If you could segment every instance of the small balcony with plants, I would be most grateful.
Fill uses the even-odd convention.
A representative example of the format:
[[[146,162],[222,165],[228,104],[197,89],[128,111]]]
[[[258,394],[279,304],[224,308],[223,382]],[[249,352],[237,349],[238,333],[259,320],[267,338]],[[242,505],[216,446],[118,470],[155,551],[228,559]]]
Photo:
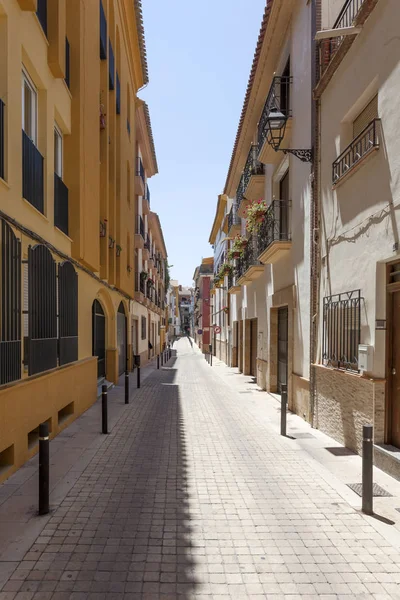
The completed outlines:
[[[292,112],[291,107],[291,96],[292,76],[277,76],[273,77],[272,83],[264,106],[258,126],[258,160],[265,164],[276,163],[279,156],[276,150],[290,147],[289,146],[291,131]]]
[[[264,202],[264,212],[254,228],[254,233],[257,237],[257,243],[259,255],[258,258],[262,264],[272,264],[276,262],[290,250],[292,244],[289,225],[290,219],[290,202],[283,200],[275,200],[267,207]]]
[[[137,215],[136,218],[135,239],[135,247],[143,249],[144,248],[145,238],[145,230],[144,221],[141,215]]]
[[[241,220],[238,214],[237,209],[237,204],[233,204],[227,216],[227,232],[230,237],[234,236],[240,233],[241,227]]]
[[[243,191],[247,200],[252,201],[264,196],[265,178],[265,169],[264,164],[257,159],[258,151],[257,145],[253,144],[250,149],[242,176],[242,181]]]
[[[145,260],[149,260],[150,256],[151,248],[150,238],[148,234],[146,234],[146,235],[143,248],[143,259]]]
[[[248,243],[248,239],[244,236],[238,234],[234,239],[229,250],[227,254],[227,259],[229,263],[232,267],[228,275],[228,294],[235,294],[240,293],[241,289],[240,285],[238,282],[239,277],[238,272],[238,268],[239,260],[243,255]]]
[[[148,184],[146,183],[144,191],[142,205],[144,215],[145,214],[149,214],[150,210],[150,192]]]
[[[252,235],[248,240],[248,242],[239,258],[236,262],[236,285],[239,286],[246,285],[259,278],[264,271],[264,267],[258,259],[258,252],[257,239],[255,235]]]

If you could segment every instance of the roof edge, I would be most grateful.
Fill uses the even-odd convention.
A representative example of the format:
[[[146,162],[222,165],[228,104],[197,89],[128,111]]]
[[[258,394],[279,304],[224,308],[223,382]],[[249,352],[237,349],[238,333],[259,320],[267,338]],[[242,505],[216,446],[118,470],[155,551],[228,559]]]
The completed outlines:
[[[134,0],[134,7],[137,24],[138,37],[140,50],[141,62],[143,81],[144,86],[148,84],[149,82],[147,55],[145,37],[144,25],[143,21],[142,0]]]

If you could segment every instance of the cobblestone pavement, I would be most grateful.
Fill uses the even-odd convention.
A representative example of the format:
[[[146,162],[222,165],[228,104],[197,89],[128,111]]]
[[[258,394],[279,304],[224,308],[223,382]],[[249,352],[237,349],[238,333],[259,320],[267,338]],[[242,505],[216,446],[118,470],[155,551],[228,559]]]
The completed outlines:
[[[246,408],[240,392],[228,388],[195,348],[191,349],[186,339],[175,344],[178,354],[163,370],[153,372],[120,415],[110,435],[102,437],[85,468],[45,524],[36,540],[20,561],[15,563],[0,593],[0,600],[72,600],[230,598],[305,599],[320,598],[325,600],[348,598],[400,599],[400,550],[375,529],[369,520],[351,507],[327,480],[321,476],[313,461]]]

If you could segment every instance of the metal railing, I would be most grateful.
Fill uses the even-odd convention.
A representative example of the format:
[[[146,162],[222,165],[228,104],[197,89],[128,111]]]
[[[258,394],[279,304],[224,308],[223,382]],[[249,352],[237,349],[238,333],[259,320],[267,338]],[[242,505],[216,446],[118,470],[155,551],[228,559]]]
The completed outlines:
[[[230,211],[228,215],[228,234],[232,227],[236,225],[240,225],[241,221],[237,213],[238,208],[236,204],[233,204]]]
[[[0,178],[4,178],[5,164],[4,156],[5,154],[5,116],[4,118],[5,111],[5,107],[4,103],[0,98]]]
[[[43,213],[44,211],[44,186],[43,165],[44,159],[33,142],[26,133],[22,130],[22,164],[23,186],[23,197],[29,202],[38,210]]]
[[[146,199],[150,207],[150,192],[149,187],[150,186],[146,185],[145,195],[145,199]]]
[[[149,235],[147,233],[147,237],[146,235],[144,246],[146,250],[147,249],[150,253],[150,249],[151,247]]]
[[[379,129],[380,119],[374,119],[346,148],[333,163],[332,168],[332,177],[333,183],[336,183],[345,175],[370,151],[374,148],[379,147]]]
[[[290,88],[292,81],[292,76],[274,76],[261,116],[258,127],[258,154],[259,154],[268,135],[269,128],[268,119],[272,109],[279,111],[288,118],[292,115],[291,107]]]
[[[145,230],[143,218],[139,215],[137,215],[136,228],[136,233],[142,236],[143,240],[145,237]]]
[[[47,0],[38,0],[37,3],[37,9],[36,14],[44,32],[47,37]]]
[[[333,26],[333,29],[338,29],[352,26],[365,0],[346,0]],[[338,49],[344,38],[344,36],[339,36],[337,37],[321,40],[319,48],[320,60],[320,76],[322,76]]]
[[[244,197],[244,178],[243,175],[239,183],[236,193],[236,203],[238,207],[239,207]]]
[[[237,259],[236,270],[237,279],[241,278],[251,266],[262,265],[258,259],[259,252],[258,247],[257,238],[253,235],[248,241],[248,243],[243,253],[239,259]]]
[[[253,144],[250,149],[246,163],[244,169],[241,183],[244,191],[246,190],[250,181],[251,176],[256,175],[264,175],[264,164],[257,160],[258,149],[257,146]]]
[[[290,240],[289,215],[289,209],[290,205],[289,201],[283,200],[273,200],[270,206],[268,208],[264,220],[257,231],[257,243],[259,255],[263,252],[275,241],[285,241]]]
[[[361,335],[361,304],[363,299],[360,290],[351,291],[323,298],[323,324],[322,347],[322,361],[324,365],[336,368],[353,371],[358,371],[358,347],[360,343]]]
[[[54,223],[56,227],[62,231],[67,235],[69,230],[68,225],[69,225],[68,216],[68,188],[59,176],[54,172]]]
[[[142,160],[138,155],[137,159],[136,170],[136,175],[141,177],[144,186],[145,182],[145,173],[143,164]]]
[[[145,295],[146,293],[146,287],[145,282],[146,280],[141,277],[139,272],[137,272],[135,278],[135,290],[136,292],[140,292]]]

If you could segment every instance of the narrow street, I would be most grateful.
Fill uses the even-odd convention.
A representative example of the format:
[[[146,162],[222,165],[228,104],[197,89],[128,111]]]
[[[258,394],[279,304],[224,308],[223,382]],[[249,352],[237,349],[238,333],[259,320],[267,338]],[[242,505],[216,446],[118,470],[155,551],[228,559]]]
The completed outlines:
[[[36,526],[35,540],[17,561],[8,549],[7,558],[0,557],[0,600],[80,600],[182,598],[315,598],[375,598],[380,600],[400,598],[399,535],[398,529],[390,540],[373,526],[372,521],[355,510],[320,472],[316,462],[288,438],[280,438],[277,428],[263,419],[257,420],[255,411],[246,405],[246,393],[226,384],[215,368],[211,368],[197,349],[183,339],[174,345],[174,355],[164,369],[153,370],[137,392],[132,380],[130,406],[122,406],[109,436],[100,436],[94,428],[99,406],[92,407],[91,434],[92,446],[86,449],[88,458],[73,486],[65,493],[52,491],[52,515],[40,518],[32,514],[26,521],[26,530]],[[3,491],[11,484],[17,497],[17,474],[0,487],[0,527],[19,518],[5,506]]]

